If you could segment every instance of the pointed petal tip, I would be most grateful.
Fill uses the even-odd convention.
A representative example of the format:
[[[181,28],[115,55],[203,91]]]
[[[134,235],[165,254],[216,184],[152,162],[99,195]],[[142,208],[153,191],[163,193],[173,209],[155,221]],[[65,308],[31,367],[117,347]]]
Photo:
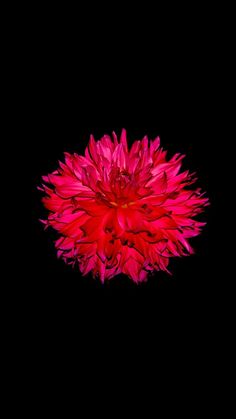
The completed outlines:
[[[128,148],[127,143],[127,136],[126,129],[122,128],[120,139],[120,144],[122,144],[125,150],[126,152]]]
[[[49,177],[45,175],[43,175],[42,178],[43,181],[47,183],[48,183],[49,179]]]

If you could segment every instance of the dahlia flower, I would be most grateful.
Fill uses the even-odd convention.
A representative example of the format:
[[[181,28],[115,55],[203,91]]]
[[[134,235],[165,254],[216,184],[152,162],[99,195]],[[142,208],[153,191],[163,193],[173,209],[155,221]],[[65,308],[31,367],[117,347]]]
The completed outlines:
[[[193,190],[188,187],[197,179],[188,171],[180,172],[183,156],[177,152],[169,161],[160,145],[159,137],[149,143],[147,136],[140,141],[135,141],[129,150],[127,144],[126,131],[122,130],[119,142],[114,131],[112,137],[105,135],[97,143],[92,135],[84,155],[65,153],[65,163],[59,162],[59,168],[51,174],[43,177],[44,184],[39,189],[47,194],[42,199],[44,206],[51,212],[46,220],[41,221],[47,226],[51,226],[61,235],[56,242],[57,255],[70,264],[78,263],[81,272],[84,276],[90,271],[103,282],[121,273],[128,275],[135,282],[146,281],[149,272],[162,270],[169,272],[167,268],[171,257],[182,256],[194,253],[188,239],[199,234],[204,223],[194,219],[208,204],[208,200],[198,187]]]

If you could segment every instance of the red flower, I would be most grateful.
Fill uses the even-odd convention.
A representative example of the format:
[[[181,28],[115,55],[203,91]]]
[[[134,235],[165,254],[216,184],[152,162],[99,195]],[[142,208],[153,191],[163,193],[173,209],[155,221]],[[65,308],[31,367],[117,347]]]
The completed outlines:
[[[65,163],[59,163],[60,167],[53,173],[43,177],[43,181],[51,186],[40,187],[46,194],[42,201],[50,213],[44,224],[52,227],[60,233],[60,237],[56,242],[57,254],[66,262],[73,265],[77,261],[83,276],[91,271],[103,281],[121,273],[126,274],[136,282],[145,280],[149,272],[156,270],[167,270],[170,257],[194,253],[188,239],[198,235],[204,223],[193,219],[209,202],[200,189],[190,190],[189,187],[196,179],[187,171],[179,173],[183,156],[177,153],[167,162],[166,153],[160,146],[159,136],[149,144],[147,136],[141,141],[135,141],[129,152],[126,137],[126,131],[122,130],[119,143],[114,132],[112,140],[107,134],[96,143],[92,135],[84,156],[65,153]]]

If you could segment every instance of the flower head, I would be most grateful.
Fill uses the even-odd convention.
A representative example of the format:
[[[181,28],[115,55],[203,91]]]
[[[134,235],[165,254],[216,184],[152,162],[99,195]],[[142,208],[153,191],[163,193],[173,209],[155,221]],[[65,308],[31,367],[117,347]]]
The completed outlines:
[[[205,223],[197,221],[193,218],[199,214],[209,202],[200,189],[191,190],[189,186],[196,180],[188,171],[180,172],[183,156],[177,153],[167,162],[166,153],[160,146],[159,137],[149,143],[147,136],[140,141],[135,141],[129,151],[127,144],[126,131],[122,130],[119,142],[115,133],[111,136],[105,135],[97,143],[92,135],[84,155],[65,153],[65,163],[59,162],[60,166],[57,170],[47,176],[43,176],[44,183],[40,189],[46,193],[42,200],[45,206],[50,212],[48,219],[43,221],[46,226],[50,226],[59,232],[60,236],[56,242],[57,254],[66,262],[74,265],[77,261],[83,276],[92,271],[94,276],[98,275],[102,282],[120,273],[126,274],[136,282],[146,280],[148,273],[157,270],[168,271],[167,266],[171,257],[188,255],[194,252],[188,239],[197,236]]]

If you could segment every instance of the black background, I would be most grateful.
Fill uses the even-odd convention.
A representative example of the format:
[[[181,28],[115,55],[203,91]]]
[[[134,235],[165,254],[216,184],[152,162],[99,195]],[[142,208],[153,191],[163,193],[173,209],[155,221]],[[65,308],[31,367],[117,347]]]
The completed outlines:
[[[202,40],[193,34],[191,40],[186,40],[185,35],[176,41],[173,36],[164,48],[154,42],[158,34],[142,40],[139,35],[123,40],[109,41],[106,33],[97,41],[79,40],[77,45],[66,42],[52,34],[48,37],[35,39],[30,67],[30,119],[32,164],[31,219],[30,278],[27,291],[31,296],[31,304],[40,307],[39,314],[43,316],[50,311],[56,315],[67,312],[82,313],[86,317],[110,319],[108,313],[117,317],[125,315],[127,319],[141,318],[148,313],[156,320],[161,306],[163,316],[190,312],[197,317],[209,310],[214,299],[217,280],[216,272],[219,272],[217,244],[221,231],[215,227],[217,220],[216,202],[222,193],[217,186],[217,145],[220,139],[220,112],[221,92],[220,87],[216,88],[218,74],[215,70],[219,66],[217,53],[209,37]],[[211,204],[198,219],[208,221],[201,235],[191,241],[196,252],[194,256],[170,259],[171,276],[161,272],[150,277],[147,283],[136,285],[123,274],[102,285],[90,275],[82,277],[77,267],[73,269],[57,258],[53,242],[58,236],[51,230],[44,231],[38,219],[45,217],[46,213],[41,202],[41,194],[36,188],[41,182],[41,176],[55,170],[65,151],[83,154],[91,132],[97,140],[105,133],[110,134],[113,130],[119,135],[122,128],[126,128],[129,144],[147,134],[150,139],[160,135],[162,147],[168,150],[168,158],[178,151],[187,155],[182,168],[197,172],[199,180],[196,185],[206,191]],[[162,37],[167,35],[164,30]]]
[[[155,409],[160,406],[165,392],[167,398],[165,408],[190,405],[195,410],[206,400],[210,406],[218,406],[215,389],[223,391],[220,371],[230,370],[221,361],[228,357],[227,335],[233,336],[229,319],[233,317],[227,309],[233,310],[235,304],[228,304],[231,276],[227,274],[227,267],[232,264],[228,255],[231,246],[225,238],[226,232],[225,220],[232,222],[230,201],[222,197],[228,181],[228,159],[231,148],[227,128],[233,107],[226,105],[231,99],[230,72],[233,53],[228,39],[235,39],[223,26],[224,18],[221,8],[217,17],[217,6],[191,6],[169,5],[165,15],[147,7],[145,15],[143,2],[138,15],[138,4],[122,10],[120,16],[113,3],[110,11],[101,9],[100,1],[97,12],[91,3],[86,17],[82,11],[65,13],[64,4],[59,18],[59,3],[52,13],[46,8],[29,16],[28,6],[26,15],[31,27],[26,29],[25,41],[20,45],[19,60],[14,64],[21,89],[18,110],[24,124],[22,135],[15,136],[21,152],[25,145],[25,160],[23,164],[19,154],[20,171],[11,170],[13,177],[10,190],[14,199],[12,225],[19,224],[24,232],[18,237],[15,233],[11,236],[10,263],[6,271],[11,275],[10,286],[18,292],[15,306],[4,313],[6,319],[11,310],[18,333],[12,346],[13,356],[22,367],[19,388],[31,399],[23,384],[28,364],[30,372],[28,381],[32,392],[40,398],[34,407],[38,408],[47,397],[51,401],[55,380],[60,390],[72,386],[80,405],[82,389],[90,399],[85,408],[98,405],[90,394],[102,392],[99,402],[104,406],[110,398],[109,391],[116,399],[111,408],[116,411],[124,398],[132,402],[132,407],[142,402],[145,391],[153,397]],[[200,235],[191,241],[196,255],[180,258],[171,258],[169,267],[173,275],[169,276],[163,272],[156,273],[145,283],[137,285],[124,275],[119,275],[103,285],[89,275],[83,278],[77,268],[73,269],[57,259],[54,244],[58,234],[51,230],[44,231],[39,219],[47,217],[37,187],[41,182],[41,177],[55,170],[65,151],[83,154],[91,133],[98,139],[114,130],[119,136],[122,128],[126,128],[129,144],[145,135],[151,138],[160,135],[162,147],[168,151],[168,158],[178,152],[186,154],[182,168],[197,172],[199,180],[196,185],[205,190],[211,204],[198,219],[208,222]],[[30,241],[27,237],[25,223],[18,215],[21,209],[25,216],[26,191],[22,171],[30,181]],[[14,254],[22,252],[23,271],[15,260]],[[26,61],[20,52],[26,45]],[[224,218],[222,209],[227,209],[228,216]],[[118,391],[113,387],[120,378]],[[13,328],[9,328],[9,334],[15,336]],[[222,354],[221,348],[224,344],[227,352]],[[144,409],[150,406],[149,397]],[[73,376],[63,380],[64,374]],[[19,70],[22,64],[24,77]],[[213,388],[214,399],[209,395]],[[27,162],[32,166],[29,173]]]
[[[228,379],[220,373],[233,370],[226,365],[232,343],[232,314],[235,304],[230,301],[232,277],[227,270],[235,265],[229,254],[232,246],[226,235],[232,235],[233,219],[232,195],[223,196],[229,181],[231,142],[235,135],[228,132],[228,122],[233,119],[232,62],[234,58],[232,44],[234,23],[230,23],[231,10],[224,12],[222,5],[190,4],[168,4],[165,12],[156,10],[159,4],[137,3],[117,6],[113,1],[109,6],[91,2],[81,5],[89,10],[76,10],[61,4],[31,7],[11,7],[8,30],[4,30],[4,42],[12,35],[13,47],[8,49],[10,79],[2,84],[7,87],[8,100],[16,109],[16,119],[10,114],[9,128],[14,127],[18,133],[6,136],[12,151],[8,154],[2,153],[2,163],[7,163],[7,170],[2,170],[2,186],[11,174],[9,189],[13,202],[10,222],[1,221],[6,227],[10,245],[5,246],[10,258],[8,264],[2,256],[2,284],[8,283],[10,289],[9,298],[2,297],[7,307],[3,312],[3,323],[8,333],[4,340],[11,359],[7,363],[8,379],[26,408],[39,409],[45,400],[61,407],[68,387],[70,396],[76,394],[76,408],[80,407],[85,395],[86,409],[107,406],[112,395],[112,417],[124,400],[132,402],[132,411],[145,400],[145,415],[151,406],[159,409],[165,393],[165,408],[197,409],[218,407]],[[58,237],[52,230],[44,231],[39,219],[47,217],[37,187],[41,182],[41,177],[56,169],[65,151],[83,154],[91,133],[98,139],[114,130],[118,135],[126,127],[129,144],[147,134],[150,139],[160,135],[162,147],[168,151],[168,158],[178,151],[186,155],[182,168],[196,171],[199,179],[196,185],[206,191],[211,204],[198,219],[208,222],[200,235],[191,241],[196,255],[169,260],[172,276],[159,272],[150,277],[148,282],[137,285],[121,274],[103,285],[89,275],[83,278],[78,269],[73,269],[57,259],[53,241]],[[10,206],[2,191],[2,206],[8,211]],[[12,165],[13,156],[19,162],[19,169]],[[28,233],[24,216],[29,218],[29,239]],[[18,235],[14,229],[19,226],[23,229]],[[30,184],[29,194],[25,187],[28,179]],[[11,22],[15,11],[17,24]]]

